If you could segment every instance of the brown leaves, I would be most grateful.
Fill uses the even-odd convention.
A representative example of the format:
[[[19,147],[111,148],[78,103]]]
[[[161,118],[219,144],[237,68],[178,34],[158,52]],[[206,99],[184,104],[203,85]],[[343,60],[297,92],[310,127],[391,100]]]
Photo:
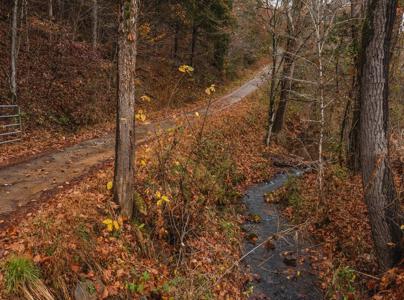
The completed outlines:
[[[78,274],[80,272],[81,268],[79,265],[72,264],[70,267],[70,268],[74,273]]]
[[[377,293],[372,297],[372,300],[401,300],[404,293],[404,269],[403,265],[399,266],[400,267],[393,268],[384,273],[379,283],[374,280],[370,280],[368,284],[368,289],[376,289]]]
[[[147,295],[154,289],[161,289],[163,285],[174,279],[185,278],[187,284],[196,278],[218,277],[240,256],[238,240],[241,234],[236,222],[242,220],[232,212],[216,213],[217,190],[213,188],[216,184],[217,178],[213,178],[201,187],[201,180],[205,178],[206,169],[188,165],[184,171],[182,157],[176,157],[171,166],[179,172],[187,172],[194,181],[186,182],[187,203],[177,197],[179,188],[173,185],[167,187],[160,184],[155,178],[155,172],[148,172],[149,166],[155,164],[153,155],[149,155],[146,166],[137,174],[137,188],[148,210],[148,214],[141,217],[140,224],[126,223],[118,230],[111,232],[106,231],[102,221],[108,218],[116,219],[117,207],[112,201],[111,193],[104,186],[113,176],[112,165],[83,181],[71,189],[62,192],[38,213],[20,224],[14,234],[12,243],[16,246],[25,245],[20,251],[34,253],[35,261],[43,266],[43,276],[51,282],[56,275],[66,278],[69,289],[77,277],[86,278],[94,283],[99,298],[104,299],[111,296],[127,294],[127,283],[139,284],[141,274],[146,271],[151,275],[147,282],[143,282],[143,295]],[[228,148],[233,148],[232,159],[236,158],[238,170],[245,172],[247,181],[239,180],[241,184],[269,173],[268,160],[262,157],[262,149],[258,137],[263,133],[250,124],[245,124],[245,112],[255,105],[250,103],[228,116],[230,121],[226,125],[223,116],[212,117],[212,123],[207,125],[206,132],[220,130],[229,142],[228,146],[220,140],[217,154],[226,154]],[[211,287],[217,299],[242,299],[240,288],[244,276],[235,268],[233,273],[227,275],[217,287]],[[170,243],[174,232],[172,222],[187,218],[182,209],[185,202],[191,218],[184,225],[192,234],[186,235],[181,244],[176,240],[174,245]],[[143,232],[145,241],[149,242],[151,238],[157,255],[150,259],[138,254],[141,242],[136,238],[135,229]],[[154,192],[160,189],[170,196],[170,204],[157,207]],[[178,249],[186,253],[179,269],[174,271],[171,266],[176,265]],[[180,177],[177,172],[163,178],[166,184]],[[225,173],[226,188],[233,186],[231,174]],[[187,291],[186,287],[170,287],[181,295]],[[192,142],[178,145],[186,154]],[[147,157],[145,149],[138,149],[139,158]],[[97,287],[97,277],[106,288]],[[136,299],[140,297],[140,293],[136,291],[131,296]],[[240,128],[245,131],[245,135],[236,134]],[[154,152],[157,143],[149,143]],[[257,170],[255,164],[261,164],[261,169]],[[254,217],[253,221],[260,222],[259,218]],[[180,210],[172,210],[176,205]],[[223,223],[232,225],[223,227]],[[169,297],[163,293],[162,297]],[[265,115],[262,109],[261,116]]]

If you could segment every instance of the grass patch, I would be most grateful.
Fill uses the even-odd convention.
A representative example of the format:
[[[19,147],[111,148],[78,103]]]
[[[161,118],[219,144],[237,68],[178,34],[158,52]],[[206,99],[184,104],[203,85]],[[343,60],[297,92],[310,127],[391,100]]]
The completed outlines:
[[[30,259],[26,257],[12,256],[6,262],[4,267],[5,281],[7,291],[12,293],[18,291],[18,289],[39,279],[40,273],[39,269],[35,265]]]

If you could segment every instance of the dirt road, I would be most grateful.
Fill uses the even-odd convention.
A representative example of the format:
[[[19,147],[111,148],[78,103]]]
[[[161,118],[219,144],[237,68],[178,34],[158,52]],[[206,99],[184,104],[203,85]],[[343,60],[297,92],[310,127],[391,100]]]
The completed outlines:
[[[114,154],[114,135],[104,137],[85,141],[57,152],[40,157],[27,162],[0,169],[0,222],[5,216],[17,211],[20,207],[29,206],[30,203],[38,201],[45,192],[63,188],[65,186],[70,184],[73,180],[86,174],[95,166],[112,158]],[[268,67],[266,67],[250,80],[231,93],[216,100],[212,105],[209,112],[214,113],[222,110],[240,101],[258,89],[264,83],[268,73]],[[146,141],[154,130],[159,127],[166,129],[176,126],[172,119],[166,119],[166,120],[145,125],[139,126],[136,131],[136,144]],[[195,117],[195,110],[186,114],[191,118]],[[206,107],[198,110],[201,115],[206,112]]]

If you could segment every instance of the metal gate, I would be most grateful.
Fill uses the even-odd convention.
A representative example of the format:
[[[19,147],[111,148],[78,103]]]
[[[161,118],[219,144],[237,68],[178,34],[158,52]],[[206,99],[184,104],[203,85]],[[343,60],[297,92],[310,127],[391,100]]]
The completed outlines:
[[[20,107],[17,105],[0,105],[0,145],[2,144],[11,143],[16,141],[21,140],[22,135],[22,131],[21,114]]]

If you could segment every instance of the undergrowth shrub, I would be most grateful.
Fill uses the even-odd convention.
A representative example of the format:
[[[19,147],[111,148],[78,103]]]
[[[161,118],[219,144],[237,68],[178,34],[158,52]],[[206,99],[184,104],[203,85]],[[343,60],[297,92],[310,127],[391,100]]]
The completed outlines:
[[[354,270],[348,266],[341,266],[335,270],[332,281],[332,285],[330,287],[328,291],[328,296],[333,298],[345,300],[352,299],[357,299],[357,295],[355,296],[356,291],[355,284],[357,278],[356,274]]]
[[[180,127],[168,137],[160,138],[155,154],[156,160],[150,161],[142,176],[145,184],[148,188],[142,192],[138,192],[136,203],[140,211],[145,204],[151,213],[143,217],[145,221],[160,237],[164,237],[173,245],[182,249],[185,242],[191,231],[193,236],[203,234],[211,217],[208,212],[212,206],[224,207],[233,203],[240,195],[236,188],[243,179],[232,156],[228,144],[223,143],[223,136],[217,132],[210,132],[205,136],[185,142],[183,132]],[[160,201],[164,196],[168,200],[164,202]]]

